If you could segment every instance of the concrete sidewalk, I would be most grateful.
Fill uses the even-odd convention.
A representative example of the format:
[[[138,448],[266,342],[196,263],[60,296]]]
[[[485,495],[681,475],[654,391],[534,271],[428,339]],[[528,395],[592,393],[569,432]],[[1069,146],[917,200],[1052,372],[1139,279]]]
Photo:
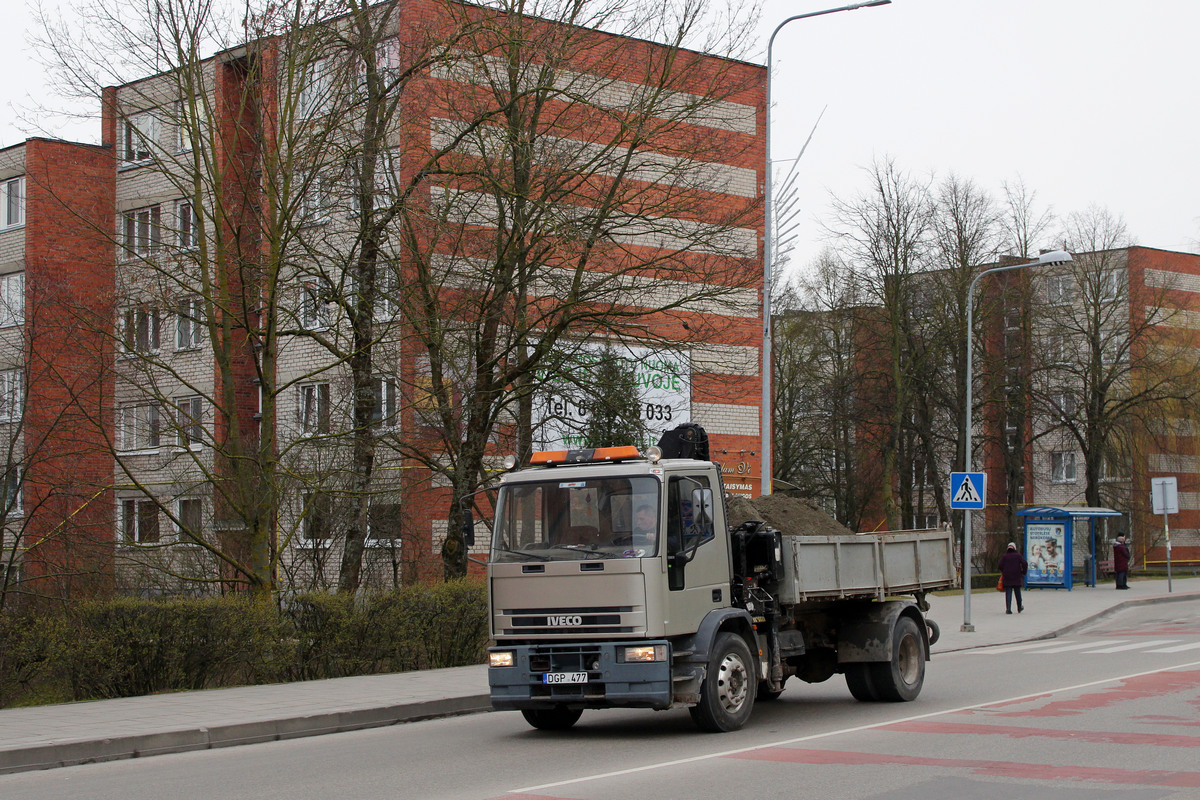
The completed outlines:
[[[384,726],[423,719],[479,712],[489,710],[486,668],[482,666],[182,693],[14,709],[0,710],[0,774],[119,759],[238,745]],[[1133,581],[1129,592],[1116,592],[1111,584],[1071,591],[1027,590],[1024,614],[1004,615],[1003,596],[995,591],[977,590],[972,593],[972,633],[962,633],[963,603],[962,595],[931,598],[930,618],[940,624],[941,636],[932,653],[1057,636],[1129,605],[1200,598],[1200,577],[1174,580],[1174,593],[1167,594],[1166,580]]]

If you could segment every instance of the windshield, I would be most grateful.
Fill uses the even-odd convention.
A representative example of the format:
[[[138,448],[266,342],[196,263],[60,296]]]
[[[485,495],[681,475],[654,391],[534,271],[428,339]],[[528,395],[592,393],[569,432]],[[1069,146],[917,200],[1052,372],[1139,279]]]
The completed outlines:
[[[498,501],[498,513],[493,537],[492,560],[497,562],[516,561],[577,560],[583,558],[631,558],[657,555],[659,523],[659,481],[654,477],[639,476],[585,480],[552,480],[536,483],[516,483],[503,486]]]

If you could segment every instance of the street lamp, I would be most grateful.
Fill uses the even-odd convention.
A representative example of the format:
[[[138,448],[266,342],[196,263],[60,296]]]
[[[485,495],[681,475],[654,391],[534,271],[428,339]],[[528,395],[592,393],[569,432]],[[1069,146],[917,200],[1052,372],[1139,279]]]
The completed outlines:
[[[1074,261],[1067,251],[1059,250],[1043,253],[1034,261],[991,268],[982,271],[973,279],[968,288],[967,305],[965,403],[965,425],[964,432],[966,443],[964,458],[964,471],[972,472],[973,406],[972,386],[973,370],[973,306],[975,289],[985,275],[1030,267],[1058,265]],[[971,632],[975,630],[971,620],[971,564],[972,542],[972,511],[964,510],[964,549],[963,560],[964,620],[960,631]]]
[[[772,334],[770,297],[772,276],[774,211],[772,197],[771,119],[772,114],[771,95],[771,77],[773,65],[773,46],[776,36],[782,28],[793,21],[863,8],[890,4],[892,0],[870,0],[849,5],[788,17],[776,26],[769,38],[767,58],[765,154],[766,163],[764,195],[764,274],[762,316],[763,340],[761,370],[762,374],[761,430],[762,444],[761,488],[764,495],[772,493],[772,450],[771,441],[772,431],[771,356]]]

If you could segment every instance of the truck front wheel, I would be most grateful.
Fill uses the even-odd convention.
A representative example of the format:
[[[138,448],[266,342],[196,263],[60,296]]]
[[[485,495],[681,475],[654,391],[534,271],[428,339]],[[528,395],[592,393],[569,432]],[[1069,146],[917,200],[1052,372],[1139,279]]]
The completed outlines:
[[[902,617],[897,620],[893,633],[891,661],[871,664],[870,682],[880,700],[897,702],[914,700],[922,690],[925,668],[924,643],[917,625],[910,617]]]
[[[527,722],[536,729],[550,731],[559,731],[569,729],[578,721],[582,714],[582,709],[570,709],[564,706],[558,706],[548,709],[528,709],[522,710],[522,714]]]
[[[716,638],[700,693],[700,702],[689,709],[694,722],[702,730],[712,732],[727,732],[737,730],[744,726],[752,710],[757,683],[754,665],[749,648],[740,636],[727,632],[719,634]]]

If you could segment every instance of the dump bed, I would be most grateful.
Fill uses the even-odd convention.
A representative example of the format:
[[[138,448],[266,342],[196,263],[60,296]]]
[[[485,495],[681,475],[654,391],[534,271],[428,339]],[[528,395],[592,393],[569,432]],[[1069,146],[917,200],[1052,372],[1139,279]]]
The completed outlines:
[[[928,530],[829,536],[782,536],[782,552],[785,574],[779,585],[779,601],[788,605],[813,600],[861,596],[871,596],[881,599],[887,595],[909,594],[953,587],[957,582],[954,560],[952,531],[947,530]]]

